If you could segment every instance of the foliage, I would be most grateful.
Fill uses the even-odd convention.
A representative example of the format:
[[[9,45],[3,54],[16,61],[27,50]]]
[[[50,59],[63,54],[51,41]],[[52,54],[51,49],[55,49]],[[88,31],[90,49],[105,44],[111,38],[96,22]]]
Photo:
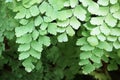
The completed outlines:
[[[10,80],[28,80],[30,76],[35,76],[29,79],[38,80],[38,79],[43,80],[57,80],[61,80],[63,79],[68,80],[72,80],[76,74],[89,74],[93,75],[92,71],[96,77],[99,70],[104,72],[118,69],[120,64],[119,59],[120,61],[120,9],[119,4],[120,6],[120,0],[0,0],[0,58],[0,62],[1,60],[0,67],[1,71],[5,69],[6,64],[10,69],[11,74],[6,70],[5,74],[14,76]],[[1,77],[2,80],[11,78],[5,75]],[[101,76],[96,78],[104,80]],[[40,74],[37,76],[33,73]],[[25,67],[25,72],[24,70]]]

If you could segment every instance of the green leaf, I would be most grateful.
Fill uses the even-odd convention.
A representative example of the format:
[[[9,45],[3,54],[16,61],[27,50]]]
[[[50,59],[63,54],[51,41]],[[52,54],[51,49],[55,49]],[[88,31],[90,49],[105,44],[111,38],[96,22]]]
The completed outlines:
[[[65,10],[59,11],[57,16],[58,20],[64,21],[65,20],[66,20],[72,16],[72,10],[70,8],[69,10]]]
[[[98,27],[94,27],[96,28],[93,28],[90,34],[93,35],[99,35],[100,33],[100,28]]]
[[[35,29],[32,33],[32,37],[34,41],[35,40],[39,37],[39,32],[36,30]]]
[[[93,36],[91,36],[87,38],[88,43],[92,46],[97,46],[99,43],[97,37]]]
[[[87,59],[81,59],[79,63],[80,66],[83,65],[89,64],[91,62]]]
[[[105,41],[106,39],[106,38],[103,34],[99,34],[98,36],[97,34],[97,38],[101,41]]]
[[[36,51],[32,49],[29,51],[29,54],[33,57],[37,59],[40,59],[41,57],[41,53]],[[39,49],[37,48],[36,48],[35,44],[34,47],[33,45],[34,49]]]
[[[99,5],[97,3],[93,2],[88,6],[88,11],[92,14],[96,14],[97,13],[99,9]]]
[[[59,43],[60,42],[67,42],[68,41],[68,37],[67,37],[66,33],[62,33],[64,34],[60,34],[57,38]]]
[[[90,21],[91,24],[95,25],[99,25],[103,24],[104,17],[92,17]]]
[[[24,60],[22,64],[25,68],[25,69],[27,72],[31,72],[35,67],[32,63],[30,58],[29,58],[25,60]]]
[[[22,36],[17,38],[16,43],[22,43],[20,44],[29,43],[32,41],[32,38],[30,34],[26,34]]]
[[[28,20],[24,19],[21,19],[20,22],[20,24],[25,25],[28,23]]]
[[[94,62],[95,63],[101,63],[101,58],[95,55],[92,55],[90,58],[90,60]]]
[[[46,35],[47,34],[47,30],[39,30],[39,34],[42,35]]]
[[[111,33],[110,34],[114,36],[120,36],[120,29],[118,28],[113,28],[112,30],[111,28]]]
[[[23,60],[29,57],[31,55],[27,52],[23,52],[19,54],[19,60]]]
[[[45,45],[46,46],[50,46],[51,42],[50,44],[50,38],[47,36],[39,36],[39,38],[38,42],[41,44]]]
[[[91,51],[83,51],[85,52],[80,53],[80,59],[87,59],[91,57],[92,55]]]
[[[42,14],[46,12],[47,8],[49,5],[46,1],[43,1],[41,5],[40,4],[39,9]]]
[[[73,28],[77,30],[81,25],[81,23],[74,17],[73,16],[70,20],[70,24]]]
[[[117,0],[110,0],[111,5],[112,4],[115,4],[119,1]]]
[[[109,27],[105,24],[104,24],[100,26],[100,29],[103,34],[108,35],[109,35],[111,31],[110,31]]]
[[[85,37],[81,37],[83,38],[78,39],[76,43],[76,45],[80,46],[81,45],[87,44],[87,38]]]
[[[109,4],[109,0],[98,0],[97,3],[103,6],[107,6]]]
[[[48,33],[55,35],[57,35],[57,30],[56,32],[57,26],[57,24],[55,23],[50,23],[48,26]]]
[[[66,28],[66,32],[69,36],[73,36],[75,33],[75,32],[71,26],[69,26]]]
[[[39,26],[43,21],[42,17],[41,16],[37,16],[35,19],[35,23],[34,21],[35,26]]]
[[[64,6],[64,4],[65,0],[48,0],[48,2],[52,5],[55,10],[61,10]]]
[[[69,19],[62,21],[57,21],[57,25],[61,27],[65,27],[69,25]]]
[[[106,16],[109,12],[109,7],[107,6],[100,6],[97,12],[96,13],[97,15],[102,16]]]
[[[92,64],[88,64],[84,66],[83,67],[83,72],[84,74],[88,74],[96,69],[95,68]]]
[[[18,37],[20,37],[24,35],[29,32],[30,33],[34,30],[34,26],[32,20],[31,22],[24,26],[16,27],[15,30],[15,35]]]
[[[119,10],[120,6],[119,7],[119,3],[115,4],[110,7],[110,12],[113,13],[114,13]]]
[[[27,19],[31,17],[32,17],[32,16],[29,10],[27,10],[26,13],[26,17]]]
[[[35,5],[31,7],[29,8],[31,9],[29,9],[32,16],[37,16],[40,12],[37,6]]]
[[[42,44],[40,44],[40,43],[36,41],[32,41],[31,43],[31,47],[35,50],[39,52],[42,52],[43,48],[42,49]]]
[[[70,0],[70,4],[73,9],[78,3],[78,0]]]
[[[82,4],[84,7],[85,7],[89,6],[92,2],[92,0],[79,0]]]
[[[117,37],[115,36],[107,36],[107,40],[109,41],[113,41],[113,42],[117,40]]]
[[[115,26],[117,23],[117,19],[116,19],[111,15],[113,14],[108,14],[105,19],[105,21],[109,26],[114,27],[115,27]]]
[[[26,51],[30,49],[30,44],[29,43],[27,44],[23,44],[19,45],[18,50],[19,51]]]
[[[85,21],[87,12],[86,11],[86,10],[81,7],[83,6],[78,5],[80,6],[76,6],[73,13],[75,17],[76,16],[79,20],[84,21]]]
[[[95,48],[92,52],[95,56],[100,57],[102,57],[104,53],[102,49]]]
[[[116,12],[113,14],[113,17],[119,20],[120,20],[120,10]]]
[[[61,33],[65,32],[65,29],[67,28],[61,27],[57,27],[57,32]]]
[[[95,47],[91,46],[87,44],[84,45],[79,49],[85,51],[89,51],[94,50]]]
[[[99,44],[97,46],[98,48],[103,49],[107,51],[112,51],[113,47],[113,45],[105,41],[103,42],[99,42]]]
[[[17,13],[15,17],[15,19],[21,19],[25,17],[26,13],[26,9],[22,8],[24,9],[20,10],[21,11]]]
[[[120,49],[120,43],[117,41],[116,40],[113,44],[114,48],[116,49]]]
[[[44,22],[43,22],[40,27],[41,30],[46,30],[47,26],[48,28],[48,23]]]

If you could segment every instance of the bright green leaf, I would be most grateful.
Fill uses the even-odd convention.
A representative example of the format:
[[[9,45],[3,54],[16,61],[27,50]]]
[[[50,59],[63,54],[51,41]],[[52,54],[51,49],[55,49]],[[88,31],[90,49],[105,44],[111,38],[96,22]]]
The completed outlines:
[[[93,36],[91,36],[87,38],[88,43],[92,46],[97,46],[99,43],[97,37]]]
[[[60,42],[67,42],[68,41],[68,37],[67,37],[66,33],[62,33],[64,34],[60,34],[57,38],[59,43]]]

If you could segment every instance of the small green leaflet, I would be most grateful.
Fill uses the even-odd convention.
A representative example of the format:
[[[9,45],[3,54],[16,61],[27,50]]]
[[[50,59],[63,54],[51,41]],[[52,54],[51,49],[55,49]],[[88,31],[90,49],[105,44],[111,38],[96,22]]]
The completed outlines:
[[[90,58],[91,61],[95,63],[101,63],[101,58],[95,55],[92,55]]]
[[[57,27],[57,32],[61,33],[65,32],[65,30],[66,28],[61,27]]]
[[[41,57],[41,53],[36,51],[32,49],[30,49],[29,54],[33,57],[37,59],[40,59]],[[34,46],[35,48],[33,49],[36,49],[36,46]]]
[[[102,49],[96,48],[91,52],[96,56],[98,57],[102,57],[104,53],[104,51]]]
[[[85,51],[89,51],[94,50],[95,47],[92,46],[88,44],[83,45],[80,49],[80,50]]]
[[[15,34],[18,38],[19,37],[29,32],[30,34],[34,29],[34,25],[32,21],[27,24],[28,25],[17,27],[15,29]]]
[[[23,60],[29,57],[31,55],[27,52],[23,52],[19,54],[19,60]]]
[[[110,41],[115,42],[117,39],[117,37],[115,36],[107,36],[107,40]]]
[[[99,5],[97,3],[93,2],[88,6],[88,11],[93,14],[96,14],[97,13],[99,9]]]
[[[92,35],[99,35],[100,33],[100,28],[99,27],[95,27],[95,29],[94,27],[90,33]]]
[[[100,27],[101,32],[105,35],[109,35],[111,31],[108,26],[104,23],[104,25],[103,23]]]
[[[80,66],[83,65],[89,64],[91,62],[87,59],[81,59],[79,63]]]
[[[76,43],[76,45],[80,46],[81,45],[87,44],[87,38],[85,37],[81,37],[83,38],[78,39]]]
[[[42,52],[43,48],[42,49],[42,44],[40,44],[40,43],[36,41],[32,41],[31,43],[31,47],[35,50],[39,52]]]
[[[113,47],[113,45],[112,44],[105,41],[103,42],[99,42],[99,44],[97,46],[98,48],[103,49],[107,51],[112,51]]]
[[[75,32],[71,26],[69,26],[66,28],[66,32],[69,36],[73,36],[75,33]]]
[[[120,36],[120,29],[118,28],[113,28],[112,30],[111,28],[111,33],[110,34],[114,36]]]
[[[31,9],[29,9],[32,16],[37,16],[40,12],[37,6],[35,5],[31,7],[29,8]]]
[[[120,49],[120,42],[116,41],[113,43],[114,48],[116,49]]]
[[[21,11],[17,13],[15,17],[15,19],[21,19],[25,17],[26,13],[26,9],[22,8],[24,9],[20,10]]]
[[[80,59],[87,59],[91,57],[92,55],[91,51],[83,51],[85,52],[80,53]]]
[[[73,28],[77,30],[81,25],[81,24],[77,19],[76,17],[72,17],[70,20],[70,24]]]
[[[32,37],[34,41],[35,40],[39,37],[39,32],[36,30],[35,29],[32,33]]]
[[[91,36],[87,38],[88,43],[92,46],[97,46],[99,43],[97,37],[93,36]]]
[[[103,24],[104,17],[92,17],[90,21],[91,24],[95,25],[99,25]]]
[[[112,4],[115,4],[119,1],[117,0],[110,0],[111,5]]]
[[[110,7],[110,12],[113,13],[114,13],[120,9],[119,3],[115,4]]]
[[[36,67],[32,64],[31,59],[32,58],[27,58],[27,59],[23,61],[22,65],[24,66],[26,71],[29,72],[30,72]]]
[[[120,10],[116,12],[113,14],[113,17],[119,20],[120,20]]]
[[[102,16],[106,16],[109,12],[109,7],[107,6],[100,6],[97,12],[96,13],[97,15]]]
[[[114,27],[115,27],[115,26],[117,23],[117,19],[116,19],[112,16],[113,15],[109,13],[106,17],[105,20],[105,21],[109,26]]]
[[[30,34],[26,34],[22,36],[17,38],[16,43],[22,43],[20,44],[29,43],[32,41],[32,38]]]
[[[39,34],[42,35],[47,35],[47,30],[39,30]]]
[[[73,9],[77,4],[78,6],[78,0],[70,0],[70,5]]]
[[[30,49],[30,43],[26,43],[28,44],[23,44],[19,45],[18,50],[19,51],[26,51]]]
[[[47,36],[39,36],[38,42],[41,44],[45,45],[46,46],[50,46],[51,42],[49,37]]]
[[[26,17],[27,19],[31,17],[32,17],[32,16],[29,10],[27,10],[26,13]]]
[[[55,23],[49,23],[48,28],[48,33],[55,35],[57,35],[57,24]]]
[[[69,10],[65,10],[59,11],[57,16],[58,20],[64,21],[65,20],[66,20],[72,16],[72,10],[70,8]]]
[[[107,6],[109,4],[109,0],[98,0],[97,3],[103,6]]]
[[[93,0],[79,0],[82,4],[85,8],[86,7],[90,5],[91,5],[92,1]]]
[[[46,1],[43,1],[41,5],[40,4],[39,9],[42,14],[46,12],[47,8],[49,5]]]
[[[62,21],[57,21],[57,25],[61,27],[65,27],[69,25],[69,19]]]
[[[40,27],[41,30],[46,30],[47,26],[48,28],[48,23],[44,22],[43,22]]]
[[[35,26],[39,26],[43,21],[42,17],[40,16],[38,16],[36,17],[34,22]]]
[[[60,42],[67,42],[68,41],[68,37],[67,37],[66,33],[64,33],[60,34],[57,38],[59,43]]]
[[[82,67],[83,71],[84,74],[88,74],[96,69],[95,68],[92,64],[88,64]]]
[[[28,22],[28,20],[26,19],[21,19],[19,23],[23,25],[26,25]]]
[[[86,17],[86,13],[87,13],[85,9],[83,8],[81,8],[83,7],[79,5],[78,7],[77,5],[73,11],[74,16],[76,16],[79,20],[84,21],[85,21]]]

